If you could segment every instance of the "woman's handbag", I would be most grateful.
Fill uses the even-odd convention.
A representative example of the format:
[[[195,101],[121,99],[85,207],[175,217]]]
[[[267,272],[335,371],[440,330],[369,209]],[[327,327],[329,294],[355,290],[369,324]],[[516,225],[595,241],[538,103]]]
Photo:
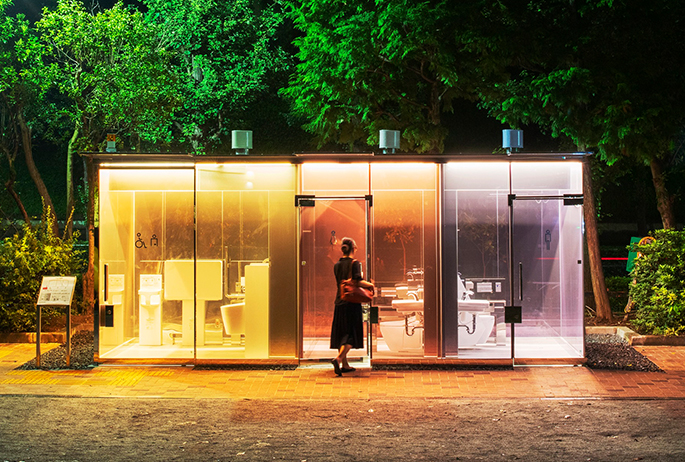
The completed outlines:
[[[370,303],[372,300],[374,292],[372,288],[366,288],[359,286],[358,281],[353,279],[352,278],[352,270],[355,260],[350,267],[349,277],[341,282],[340,287],[340,298],[344,301],[352,303]]]

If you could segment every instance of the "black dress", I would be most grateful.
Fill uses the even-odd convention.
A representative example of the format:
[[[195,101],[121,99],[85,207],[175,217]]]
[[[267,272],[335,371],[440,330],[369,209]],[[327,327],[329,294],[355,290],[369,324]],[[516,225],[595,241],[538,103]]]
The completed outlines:
[[[359,349],[364,347],[363,342],[363,323],[362,306],[358,303],[350,303],[340,299],[340,285],[342,281],[350,277],[350,267],[352,267],[352,278],[358,280],[362,280],[361,269],[361,263],[348,257],[342,257],[334,266],[334,272],[337,286],[334,314],[332,325],[331,334],[330,348],[337,350],[343,345],[348,344],[352,345],[352,348]]]

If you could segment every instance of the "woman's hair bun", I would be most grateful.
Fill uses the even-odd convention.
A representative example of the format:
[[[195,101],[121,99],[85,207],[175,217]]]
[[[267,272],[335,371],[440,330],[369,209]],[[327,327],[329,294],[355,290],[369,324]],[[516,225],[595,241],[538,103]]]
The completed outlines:
[[[341,250],[345,255],[349,254],[353,249],[357,247],[356,243],[355,242],[352,238],[346,237],[342,240]]]

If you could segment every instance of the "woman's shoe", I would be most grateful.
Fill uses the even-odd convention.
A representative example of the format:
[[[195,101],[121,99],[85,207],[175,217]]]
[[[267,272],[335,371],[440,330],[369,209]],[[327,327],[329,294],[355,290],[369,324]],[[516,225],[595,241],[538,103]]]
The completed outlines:
[[[352,367],[348,368],[342,367],[341,370],[342,374],[343,373],[353,372],[356,371],[356,368]]]
[[[336,359],[332,359],[331,362],[334,368],[335,374],[338,376],[342,376],[342,372],[339,364],[337,360]]]

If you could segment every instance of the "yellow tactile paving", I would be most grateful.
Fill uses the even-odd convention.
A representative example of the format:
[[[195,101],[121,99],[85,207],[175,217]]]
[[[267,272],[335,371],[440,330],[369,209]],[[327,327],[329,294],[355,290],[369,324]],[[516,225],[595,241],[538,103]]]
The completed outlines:
[[[293,371],[239,370],[195,370],[190,367],[101,366],[90,370],[70,371],[27,371],[13,369],[31,358],[35,351],[31,346],[0,345],[5,361],[0,369],[0,394],[35,394],[61,396],[113,397],[117,396],[203,399],[207,398],[260,399],[321,399],[334,398],[369,399],[391,397],[458,398],[575,398],[587,397],[610,398],[685,398],[685,369],[682,365],[685,347],[645,347],[644,354],[654,354],[655,362],[666,369],[666,373],[653,373],[591,370],[584,367],[524,367],[507,370],[446,371],[442,370],[384,371],[363,370],[338,378],[328,369],[300,369]]]

